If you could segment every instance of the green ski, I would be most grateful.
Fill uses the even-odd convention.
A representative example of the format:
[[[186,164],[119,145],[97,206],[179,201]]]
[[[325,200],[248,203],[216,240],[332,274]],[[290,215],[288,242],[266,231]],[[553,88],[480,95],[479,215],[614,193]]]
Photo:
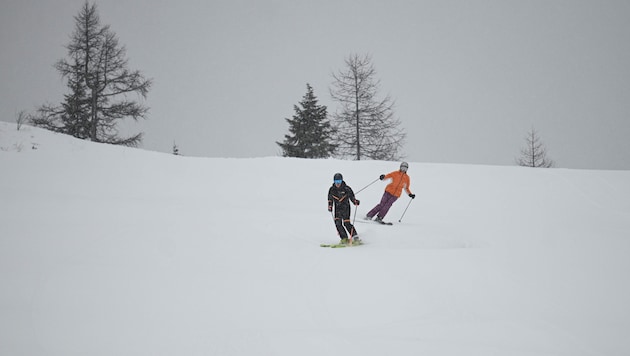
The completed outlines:
[[[351,244],[340,243],[332,244],[320,244],[320,247],[336,248],[340,248],[353,247],[359,246],[363,244],[364,243],[360,241],[358,242],[354,242]]]

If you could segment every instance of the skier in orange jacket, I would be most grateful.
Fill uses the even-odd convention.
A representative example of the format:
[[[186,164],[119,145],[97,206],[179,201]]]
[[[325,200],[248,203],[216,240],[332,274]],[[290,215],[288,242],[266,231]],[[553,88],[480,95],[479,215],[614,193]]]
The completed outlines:
[[[383,219],[393,204],[401,195],[404,188],[410,198],[414,199],[415,195],[410,190],[410,178],[407,173],[408,167],[408,162],[402,162],[398,171],[393,171],[386,175],[380,175],[380,180],[391,179],[391,182],[386,187],[380,203],[367,213],[366,220],[371,220],[376,215],[375,221],[383,223]]]

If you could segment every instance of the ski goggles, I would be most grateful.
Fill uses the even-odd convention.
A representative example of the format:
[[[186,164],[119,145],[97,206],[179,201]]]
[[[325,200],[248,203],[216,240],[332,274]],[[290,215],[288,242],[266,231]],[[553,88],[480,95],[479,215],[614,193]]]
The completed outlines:
[[[337,184],[341,184],[342,182],[342,180],[334,180],[334,183]]]

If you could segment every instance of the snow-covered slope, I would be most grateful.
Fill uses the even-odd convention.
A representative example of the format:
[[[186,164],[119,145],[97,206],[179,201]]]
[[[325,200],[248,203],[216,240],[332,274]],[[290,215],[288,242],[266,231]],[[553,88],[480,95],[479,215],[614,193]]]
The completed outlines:
[[[359,220],[380,198],[385,184],[379,180],[360,192],[356,226],[367,245],[354,248],[324,250],[318,244],[338,240],[326,206],[326,194],[335,172],[341,172],[355,192],[373,182],[379,175],[397,169],[398,162],[279,159],[217,159],[182,157],[88,142],[26,126],[17,132],[14,124],[0,123],[0,355],[437,355],[630,355],[630,171],[593,171],[410,163],[409,173],[416,198],[399,221],[410,199],[403,195],[386,218],[396,224],[383,226]]]

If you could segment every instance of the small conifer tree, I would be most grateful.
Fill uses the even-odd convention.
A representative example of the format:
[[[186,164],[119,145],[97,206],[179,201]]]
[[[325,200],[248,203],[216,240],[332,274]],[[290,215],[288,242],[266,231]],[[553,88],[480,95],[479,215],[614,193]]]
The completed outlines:
[[[333,155],[337,147],[331,142],[334,131],[332,128],[327,116],[327,107],[318,105],[318,101],[311,86],[307,83],[307,91],[299,105],[294,106],[295,113],[291,119],[285,119],[289,124],[289,128],[290,134],[285,135],[285,140],[282,142],[276,142],[281,148],[283,157],[316,158],[327,158]]]

